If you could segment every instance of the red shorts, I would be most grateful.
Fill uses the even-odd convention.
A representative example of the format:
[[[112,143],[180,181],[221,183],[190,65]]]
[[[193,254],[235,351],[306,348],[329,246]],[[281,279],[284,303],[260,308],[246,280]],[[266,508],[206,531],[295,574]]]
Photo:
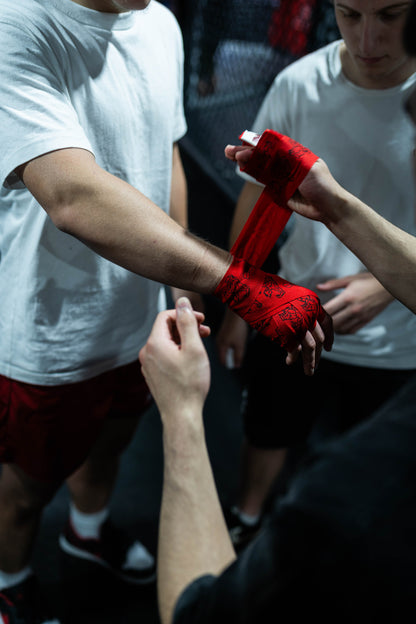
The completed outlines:
[[[57,386],[39,386],[12,380],[0,375],[0,462],[16,464],[32,477],[44,481],[61,482],[83,463],[100,432],[104,420],[108,417],[137,417],[153,402],[138,361],[107,372],[85,381]]]

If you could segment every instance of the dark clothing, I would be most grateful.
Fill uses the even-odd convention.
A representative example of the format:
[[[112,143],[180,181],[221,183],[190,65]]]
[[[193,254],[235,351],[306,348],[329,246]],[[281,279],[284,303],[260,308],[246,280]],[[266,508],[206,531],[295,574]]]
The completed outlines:
[[[244,387],[242,409],[245,436],[252,446],[267,449],[304,445],[313,426],[310,442],[314,443],[341,434],[368,418],[402,386],[416,371],[412,370],[394,370],[353,366],[335,362],[322,358],[313,377],[304,376],[301,358],[293,367],[285,364],[286,352],[259,334],[254,334],[249,342],[243,369],[243,381]]]
[[[413,621],[415,608],[416,550],[416,375],[373,417],[335,440],[320,447],[307,460],[298,472],[285,496],[277,500],[269,520],[259,536],[220,577],[204,576],[188,586],[178,601],[174,624],[286,622],[303,623],[313,619],[330,624],[393,624]]]

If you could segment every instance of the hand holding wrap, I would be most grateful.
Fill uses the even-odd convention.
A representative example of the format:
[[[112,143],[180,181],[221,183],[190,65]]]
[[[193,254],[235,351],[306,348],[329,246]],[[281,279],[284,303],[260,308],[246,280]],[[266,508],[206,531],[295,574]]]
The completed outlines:
[[[234,259],[215,291],[216,295],[252,327],[270,339],[276,341],[288,351],[293,351],[302,341],[307,331],[313,331],[317,321],[321,323],[328,317],[315,293],[305,288],[297,286],[275,275],[267,274],[259,268],[263,263],[283,230],[291,213],[287,203],[317,159],[316,155],[300,144],[285,136],[268,129],[261,136],[243,170],[266,186],[231,251]],[[330,335],[327,345],[333,340]],[[240,137],[244,141],[244,134]]]
[[[308,289],[297,286],[275,275],[269,274],[243,260],[234,258],[233,262],[217,287],[214,294],[231,308],[236,313],[240,316],[252,327],[270,339],[277,342],[288,351],[294,350],[304,337],[308,330],[313,331],[317,320],[321,323],[326,315],[316,294]]]
[[[284,228],[292,212],[287,206],[287,202],[295,192],[313,165],[319,159],[311,151],[291,138],[271,130],[265,130],[260,137],[248,162],[240,169],[265,185],[264,189],[245,224],[231,251],[233,256],[243,258],[256,266],[261,266],[269,254]],[[244,141],[244,132],[240,138]]]

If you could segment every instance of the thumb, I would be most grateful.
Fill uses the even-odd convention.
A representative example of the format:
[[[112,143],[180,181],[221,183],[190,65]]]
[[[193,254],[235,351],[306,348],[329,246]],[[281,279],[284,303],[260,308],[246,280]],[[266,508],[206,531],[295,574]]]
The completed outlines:
[[[317,289],[324,291],[331,290],[335,290],[337,289],[346,287],[348,284],[348,280],[345,276],[341,278],[337,278],[328,280],[326,282],[318,283],[317,285]]]
[[[190,301],[187,297],[180,297],[176,303],[176,322],[177,328],[180,338],[181,344],[195,340],[196,335],[199,338],[198,324]]]

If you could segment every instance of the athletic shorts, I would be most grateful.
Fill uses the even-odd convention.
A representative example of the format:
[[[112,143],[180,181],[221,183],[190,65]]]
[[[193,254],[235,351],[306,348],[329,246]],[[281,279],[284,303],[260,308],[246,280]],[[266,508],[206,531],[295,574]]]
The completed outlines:
[[[312,377],[304,375],[301,356],[294,366],[285,364],[286,352],[259,334],[254,334],[249,342],[243,368],[243,390],[242,411],[245,436],[252,446],[267,449],[303,446],[307,443],[319,443],[342,434],[372,416],[375,411],[390,398],[415,374],[415,370],[384,369],[354,366],[331,361],[322,357],[315,373]]]
[[[106,418],[137,417],[153,402],[138,361],[81,382],[55,386],[34,385],[12,380],[0,375],[0,462],[16,464],[31,477],[43,481],[54,481],[61,482],[83,463],[98,436]]]
[[[241,409],[245,437],[252,446],[265,449],[286,448],[293,445],[302,444],[309,432],[316,415],[312,411],[312,407],[308,399],[312,390],[311,383],[313,378],[305,376],[300,361],[291,366],[286,365],[287,352],[260,334],[254,333],[249,340],[242,370],[243,391]],[[300,381],[302,385],[302,393],[299,387]]]

